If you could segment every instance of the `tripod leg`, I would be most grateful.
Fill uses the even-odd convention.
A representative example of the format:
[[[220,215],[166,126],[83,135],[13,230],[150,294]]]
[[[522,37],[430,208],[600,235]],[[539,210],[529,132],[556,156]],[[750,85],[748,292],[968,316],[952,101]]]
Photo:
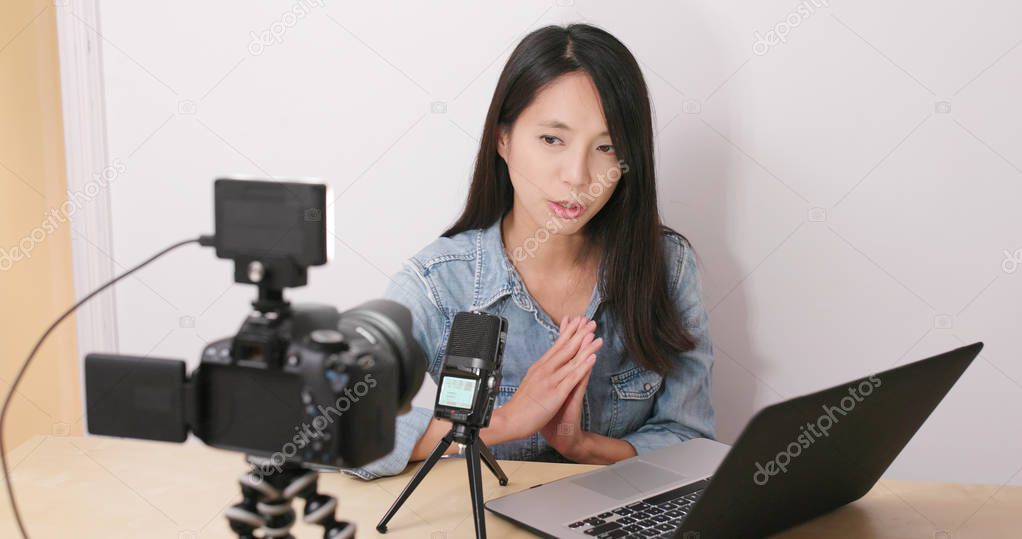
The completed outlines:
[[[497,478],[501,486],[506,486],[508,483],[508,479],[489,449],[481,439],[477,439],[476,442],[479,448],[479,452],[483,462]]]
[[[262,480],[257,468],[253,464],[253,470],[243,475],[239,480],[243,497],[243,501],[225,510],[224,515],[227,519],[232,530],[237,534],[239,539],[252,539],[256,538],[255,531],[266,525],[266,517],[259,512],[257,503],[263,499],[279,496],[279,491],[267,482]]]
[[[383,517],[379,522],[376,528],[379,533],[386,533],[387,529],[387,524],[425,476],[445,452],[453,440],[453,430],[445,435],[440,441],[432,453],[420,466],[411,480]]]
[[[476,442],[467,447],[467,463],[474,519],[477,539],[485,539],[486,535],[485,526],[485,515],[483,505],[483,494],[481,481],[480,458],[479,448]]]

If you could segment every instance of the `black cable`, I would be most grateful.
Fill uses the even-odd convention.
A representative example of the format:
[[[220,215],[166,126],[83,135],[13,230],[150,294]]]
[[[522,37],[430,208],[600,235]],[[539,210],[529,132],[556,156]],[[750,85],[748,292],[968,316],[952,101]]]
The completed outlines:
[[[87,301],[107,288],[172,250],[191,243],[198,243],[204,246],[213,246],[214,236],[204,235],[196,239],[185,240],[172,245],[159,252],[143,262],[107,282],[81,299],[54,321],[39,339],[22,365],[14,379],[0,411],[0,462],[2,466],[6,489],[16,523],[23,538],[28,539],[15,499],[13,491],[13,481],[8,468],[7,453],[3,438],[3,431],[6,424],[6,416],[17,387],[35,355],[45,340],[61,322]]]

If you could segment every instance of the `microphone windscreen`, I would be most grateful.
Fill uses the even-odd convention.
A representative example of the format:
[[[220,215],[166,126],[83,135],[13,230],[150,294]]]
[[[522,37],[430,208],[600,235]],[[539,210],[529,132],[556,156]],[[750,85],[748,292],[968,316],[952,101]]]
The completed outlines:
[[[488,361],[493,359],[498,346],[501,326],[500,317],[483,313],[463,312],[456,313],[447,343],[447,355],[484,359]]]

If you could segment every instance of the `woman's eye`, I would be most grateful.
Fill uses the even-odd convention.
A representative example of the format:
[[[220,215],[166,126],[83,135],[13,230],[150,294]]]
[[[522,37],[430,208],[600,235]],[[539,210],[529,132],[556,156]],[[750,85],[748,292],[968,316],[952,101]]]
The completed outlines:
[[[546,144],[551,145],[555,144],[556,143],[561,141],[558,137],[549,135],[541,135],[540,137]]]
[[[599,147],[598,145],[598,150],[604,153],[614,153],[614,146],[612,145],[600,145]]]

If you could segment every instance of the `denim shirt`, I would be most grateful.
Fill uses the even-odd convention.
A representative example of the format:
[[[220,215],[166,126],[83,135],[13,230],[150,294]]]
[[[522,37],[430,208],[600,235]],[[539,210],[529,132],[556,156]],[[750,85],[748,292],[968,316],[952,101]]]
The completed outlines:
[[[583,404],[582,429],[629,442],[639,455],[692,438],[715,438],[714,410],[710,401],[713,357],[708,314],[703,302],[701,282],[691,245],[677,234],[663,234],[669,270],[669,291],[685,326],[698,344],[693,350],[675,355],[676,368],[666,377],[641,367],[628,355],[622,335],[612,330],[616,324],[612,311],[602,300],[599,286],[595,286],[585,316],[597,322],[595,336],[605,339],[593,366]],[[560,324],[554,322],[533,299],[505,252],[499,219],[488,228],[464,231],[451,237],[439,237],[407,261],[388,286],[383,296],[408,306],[413,316],[413,335],[426,353],[428,374],[438,383],[453,317],[459,311],[479,310],[508,318],[508,331],[503,357],[502,379],[494,405],[499,408],[513,396],[528,367],[545,353],[558,337]],[[411,411],[396,418],[395,449],[389,454],[362,467],[342,468],[342,472],[365,479],[398,474],[407,467],[412,450],[432,419],[432,408],[413,407]],[[567,462],[538,432],[528,437],[489,447],[497,459]]]

